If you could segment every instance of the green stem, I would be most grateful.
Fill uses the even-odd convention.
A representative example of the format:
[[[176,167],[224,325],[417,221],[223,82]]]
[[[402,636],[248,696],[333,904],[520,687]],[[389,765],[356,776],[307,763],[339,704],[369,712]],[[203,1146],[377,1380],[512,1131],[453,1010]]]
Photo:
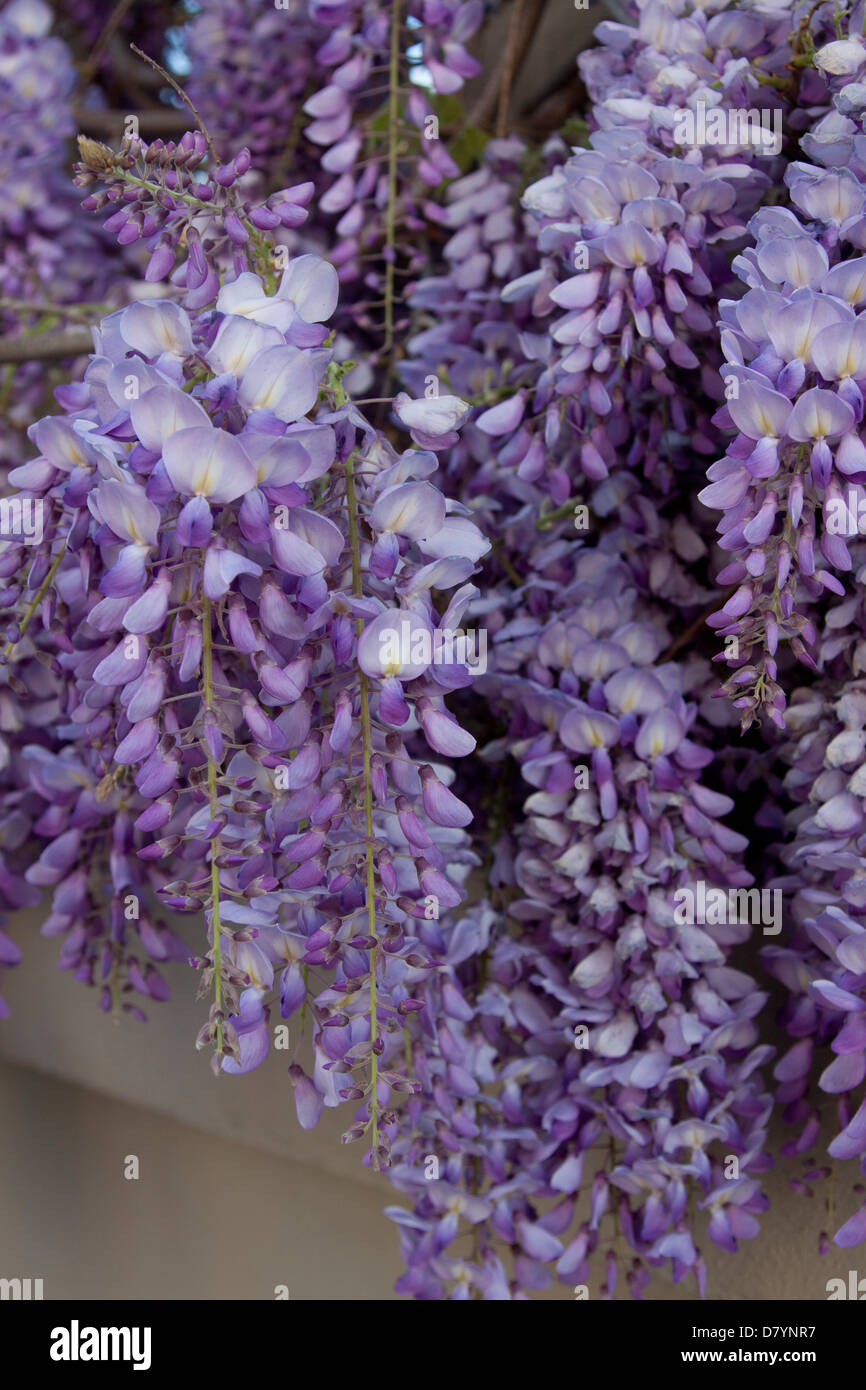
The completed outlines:
[[[498,537],[492,544],[493,551],[498,561],[514,585],[518,587],[522,587],[525,581],[516,570],[506,555],[503,550],[503,537]]]
[[[220,891],[218,857],[220,850],[219,834],[211,838],[211,881],[213,956],[215,1005],[220,1014],[223,1007],[221,965]],[[211,600],[203,595],[202,650],[204,693],[206,711],[212,709],[213,695],[212,640],[212,617]],[[217,768],[209,750],[207,750],[207,779],[211,818],[216,819],[219,812],[217,785]],[[222,1053],[223,1039],[222,1021],[217,1019],[216,1040],[218,1052]]]
[[[302,976],[305,989],[305,993],[300,1016],[300,1026],[301,1038],[304,1034],[307,1009],[307,991],[309,971],[309,967],[306,963],[302,969]]]
[[[5,414],[8,408],[11,393],[16,371],[16,367],[14,363],[4,365],[2,369],[2,384],[0,384],[0,413]]]
[[[139,187],[153,194],[159,195],[168,192],[173,199],[185,202],[200,212],[208,212],[212,215],[214,210],[212,205],[191,194],[181,192],[175,189],[168,189],[166,185],[153,182],[132,173],[120,166],[115,166],[114,171],[115,175],[134,186]]]
[[[373,808],[371,762],[372,752],[372,732],[370,715],[369,682],[365,673],[360,671],[360,702],[363,761],[366,880],[366,904],[368,920],[368,936],[376,938],[375,891],[375,875],[373,845]],[[353,595],[363,597],[357,505],[354,472],[354,455],[350,455],[346,462],[346,489],[349,535],[352,559]],[[370,1111],[372,1131],[372,1162],[374,1169],[378,1169],[378,1057],[374,1049],[371,1053],[371,1088]],[[377,1040],[376,946],[370,950],[370,1038],[374,1048]],[[363,619],[357,619],[356,632],[359,637],[364,627]]]
[[[549,529],[554,523],[573,514],[575,506],[581,503],[581,498],[572,498],[555,510],[547,512],[542,511],[535,523],[536,529],[543,530]]]
[[[9,642],[4,649],[4,656],[7,660],[17,644],[22,638],[47,589],[66,553],[66,541],[52,563],[52,564],[36,595],[29,606],[21,625],[19,635],[15,642]]]
[[[778,90],[783,92],[787,91],[789,85],[787,81],[774,75],[762,73],[756,70],[752,74],[759,85],[771,86]],[[809,65],[807,60],[793,59],[791,66],[800,65],[798,66]]]
[[[114,1024],[118,1025],[120,1021],[119,976],[119,943],[114,942],[112,948],[112,964],[110,990],[111,996],[111,1017]]]
[[[389,67],[388,130],[388,191],[386,215],[385,322],[385,350],[390,351],[393,344],[394,318],[394,294],[395,270],[394,257],[396,237],[397,173],[397,149],[399,133],[399,69],[401,0],[392,0],[390,60]]]

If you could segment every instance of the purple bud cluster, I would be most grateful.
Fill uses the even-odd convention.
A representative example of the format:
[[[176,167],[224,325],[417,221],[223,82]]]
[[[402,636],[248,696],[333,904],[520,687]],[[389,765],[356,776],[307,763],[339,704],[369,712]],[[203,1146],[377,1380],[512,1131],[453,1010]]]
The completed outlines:
[[[307,219],[306,205],[314,192],[310,182],[287,188],[259,203],[250,203],[237,188],[252,163],[249,149],[243,147],[227,164],[216,164],[213,157],[206,172],[202,167],[209,155],[207,138],[200,131],[184,133],[179,142],[156,140],[148,144],[135,137],[125,136],[118,152],[88,137],[79,137],[80,162],[76,166],[76,184],[86,188],[100,185],[82,200],[86,211],[108,213],[103,226],[125,247],[142,241],[150,254],[143,277],[152,283],[168,279],[185,290],[183,302],[192,312],[212,303],[218,293],[220,268],[232,267],[236,276],[255,267],[267,272],[273,262],[271,242],[264,235],[279,227],[297,227]],[[187,253],[178,265],[178,251]]]

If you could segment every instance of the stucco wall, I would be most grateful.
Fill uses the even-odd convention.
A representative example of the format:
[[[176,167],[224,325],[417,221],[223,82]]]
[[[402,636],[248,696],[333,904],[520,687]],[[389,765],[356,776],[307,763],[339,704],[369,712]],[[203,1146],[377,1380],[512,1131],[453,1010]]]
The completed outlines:
[[[44,1278],[46,1298],[273,1298],[275,1284],[286,1284],[292,1300],[388,1300],[401,1269],[396,1229],[381,1213],[396,1197],[386,1181],[361,1167],[361,1148],[338,1143],[345,1119],[326,1112],[320,1128],[307,1135],[297,1127],[284,1054],[273,1052],[264,1067],[246,1078],[215,1077],[192,1045],[204,1008],[194,1003],[192,976],[179,966],[170,973],[176,998],[153,1009],[149,1024],[116,1026],[97,1010],[95,995],[55,969],[56,944],[38,936],[38,917],[21,915],[12,930],[25,949],[25,962],[3,979],[12,1014],[0,1029],[0,1277]],[[816,1238],[827,1221],[818,1201],[793,1195],[786,1183],[795,1166],[786,1163],[766,1178],[773,1203],[761,1236],[733,1258],[703,1243],[710,1270],[709,1295],[714,1300],[824,1299],[826,1280],[857,1267],[857,1252],[836,1251],[819,1260]],[[650,1298],[694,1297],[694,1286],[657,1283]],[[835,1185],[840,1214],[853,1210],[852,1175]],[[139,1159],[139,1180],[124,1178],[125,1159],[134,1154]],[[569,1288],[556,1286],[539,1298],[571,1299]]]

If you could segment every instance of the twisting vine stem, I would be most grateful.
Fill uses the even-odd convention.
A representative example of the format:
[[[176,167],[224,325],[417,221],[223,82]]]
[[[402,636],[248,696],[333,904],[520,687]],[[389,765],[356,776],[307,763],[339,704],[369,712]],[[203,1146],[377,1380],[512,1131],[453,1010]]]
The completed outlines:
[[[388,112],[388,187],[386,217],[385,276],[385,351],[390,352],[393,346],[394,320],[397,190],[397,161],[399,130],[399,75],[401,0],[392,0],[390,46]]]
[[[164,79],[190,111],[198,127],[205,139],[207,147],[215,168],[221,163],[216,151],[210,134],[196,107],[187,94],[167,70],[145,53],[132,42],[129,47],[140,58],[147,63]]]
[[[376,938],[375,892],[375,875],[373,851],[372,757],[372,733],[369,700],[369,683],[366,674],[360,671],[360,702],[363,761],[365,842],[366,898],[369,937]],[[375,1050],[377,1038],[376,946],[370,950],[370,1002],[371,1086],[370,1111],[372,1131],[372,1164],[378,1169],[378,1057]],[[346,493],[349,535],[351,549],[353,594],[359,598],[363,597],[363,589],[354,469],[354,454],[346,460]],[[356,634],[359,638],[364,628],[363,618],[356,621]]]
[[[4,648],[4,657],[8,659],[17,644],[23,637],[41,601],[66,553],[67,543],[64,543],[51,565],[34,598],[31,602],[22,621],[16,641],[9,641]]]
[[[220,889],[218,858],[220,851],[220,838],[218,833],[211,837],[211,884],[214,986],[217,1056],[221,1056],[223,1044],[222,1007]],[[205,705],[206,712],[211,710],[213,701],[212,632],[212,611],[211,600],[206,596],[202,598],[202,656]],[[207,779],[211,820],[217,819],[219,812],[217,781],[217,768],[210,750],[205,741],[207,760]]]
[[[102,29],[93,48],[81,67],[79,79],[79,87],[85,89],[96,74],[111,41],[135,0],[118,0]]]

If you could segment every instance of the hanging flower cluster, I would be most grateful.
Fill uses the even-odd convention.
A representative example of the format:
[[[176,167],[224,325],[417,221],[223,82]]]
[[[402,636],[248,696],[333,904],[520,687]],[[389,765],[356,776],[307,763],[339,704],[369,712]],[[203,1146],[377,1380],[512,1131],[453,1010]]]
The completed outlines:
[[[460,902],[461,833],[472,814],[447,789],[453,773],[439,760],[468,754],[476,741],[446,712],[445,695],[470,679],[464,661],[432,666],[437,628],[452,629],[476,590],[466,583],[487,543],[430,482],[437,459],[421,449],[398,454],[345,400],[323,344],[337,295],[336,271],[311,255],[291,262],[274,296],[251,271],[221,286],[215,308],[193,319],[172,300],[142,300],[102,321],[84,381],[66,395],[67,414],[42,420],[30,432],[40,455],[9,475],[41,507],[46,537],[28,574],[12,546],[5,600],[10,677],[22,655],[39,655],[57,676],[62,714],[59,749],[23,748],[28,782],[46,804],[32,832],[48,841],[25,880],[54,890],[45,932],[61,937],[61,965],[103,989],[103,1006],[139,1009],[126,996],[166,997],[158,962],[177,956],[178,946],[158,911],[204,913],[208,938],[197,961],[214,1002],[198,1043],[214,1045],[216,1067],[245,1071],[263,1060],[268,1038],[266,996],[276,987],[286,1018],[310,995],[316,999],[316,1076],[312,1082],[292,1067],[302,1124],[313,1123],[322,1104],[355,1097],[367,1107],[352,1132],[372,1127],[374,1162],[386,1161],[390,1121],[385,1110],[410,982],[433,965],[422,933],[427,899],[448,908]],[[444,613],[433,602],[434,589],[458,589]],[[355,1066],[372,1069],[369,1084],[345,1084]]]
[[[513,716],[514,724],[496,746],[500,760],[507,752],[517,759],[529,781],[547,791],[547,782],[529,777],[525,759],[535,748],[512,712],[522,706],[521,681],[512,675],[511,648],[524,642],[532,680],[546,686],[543,625],[548,593],[562,594],[565,616],[557,626],[560,660],[568,672],[595,678],[594,695],[583,708],[584,740],[579,750],[588,760],[581,773],[595,790],[574,798],[570,776],[581,774],[566,764],[556,798],[539,792],[525,807],[526,823],[512,807],[519,828],[506,851],[500,848],[489,871],[490,883],[512,882],[503,866],[513,859],[519,888],[527,887],[516,866],[528,864],[532,890],[544,905],[537,917],[547,920],[560,871],[567,923],[586,922],[586,907],[576,910],[584,890],[592,903],[593,881],[584,889],[580,872],[593,862],[593,850],[566,825],[557,831],[556,813],[584,820],[577,806],[598,797],[593,824],[618,815],[622,800],[609,750],[614,746],[617,709],[609,710],[600,689],[605,676],[619,680],[618,659],[628,660],[613,644],[597,642],[604,619],[598,615],[612,586],[605,570],[584,629],[563,561],[576,544],[570,525],[575,493],[571,480],[577,472],[589,473],[591,508],[598,518],[625,519],[630,531],[615,530],[601,541],[625,556],[642,591],[656,594],[674,578],[677,557],[693,562],[708,553],[706,545],[680,514],[673,528],[649,519],[652,507],[641,509],[641,500],[614,470],[626,462],[632,468],[655,441],[684,472],[690,465],[689,452],[713,449],[726,416],[709,419],[713,400],[722,396],[711,378],[720,361],[713,315],[719,297],[731,284],[731,254],[743,244],[748,209],[756,206],[781,163],[757,164],[767,151],[711,148],[682,157],[676,147],[691,132],[691,145],[700,144],[680,109],[678,141],[668,106],[647,110],[653,94],[644,92],[641,106],[619,99],[623,90],[600,80],[593,113],[602,130],[591,138],[592,151],[580,151],[528,190],[524,203],[542,220],[535,237],[542,266],[517,276],[501,296],[505,310],[491,311],[497,283],[490,268],[520,258],[532,264],[532,256],[514,236],[513,200],[505,194],[502,206],[512,203],[497,221],[490,175],[464,180],[450,189],[446,225],[459,230],[446,248],[446,276],[422,282],[412,302],[434,320],[411,344],[415,359],[402,370],[418,391],[427,372],[442,374],[466,396],[483,404],[451,455],[450,470],[461,479],[465,497],[498,524],[511,583],[531,581],[523,591],[525,607],[498,633],[494,645],[495,676],[485,682],[485,693],[500,692],[503,714]],[[508,1110],[509,1125],[524,1123],[523,1148],[508,1167],[489,1158],[504,1153],[490,1129],[498,1108],[485,1100],[492,1084],[511,1073],[503,1060],[510,1057],[515,1076],[529,1088],[535,1077],[531,1056],[522,1051],[533,1035],[532,1025],[498,996],[491,1000],[491,960],[503,949],[509,964],[502,977],[510,1001],[516,984],[541,968],[543,1018],[539,1022],[546,1054],[551,1046],[543,1026],[549,1022],[551,941],[545,932],[542,941],[533,933],[535,914],[527,911],[531,926],[508,930],[501,945],[497,942],[497,921],[510,916],[508,902],[495,898],[477,909],[465,931],[456,935],[468,1004],[439,996],[429,1010],[428,1030],[417,1066],[420,1075],[429,1055],[438,1020],[446,1015],[448,1032],[438,1066],[430,1076],[427,1106],[415,1101],[417,1135],[407,1149],[407,1164],[394,1173],[399,1186],[415,1199],[414,1216],[397,1209],[409,1271],[400,1288],[421,1297],[520,1297],[549,1283],[552,1274],[541,1266],[548,1260],[562,1279],[589,1277],[589,1255],[606,1247],[607,1291],[612,1297],[619,1257],[614,1239],[600,1239],[598,1228],[603,1205],[594,1208],[591,1223],[579,1229],[571,1245],[564,1238],[574,1218],[574,1203],[565,1201],[545,1214],[537,1200],[568,1190],[537,1169],[537,1154],[548,1154],[543,1135],[555,1131],[548,1118],[557,1111]],[[771,1048],[761,1048],[753,1019],[766,998],[742,973],[724,963],[719,976],[734,992],[726,996],[726,1025],[739,1016],[739,1033],[720,1028],[720,1036],[757,1046],[752,1056],[740,1055],[729,1068],[730,1085],[756,1086],[754,1098],[743,1106],[760,1118],[744,1143],[756,1168],[741,1185],[721,1181],[721,1164],[714,1169],[717,1186],[705,1204],[711,1215],[709,1234],[719,1245],[734,1250],[738,1236],[758,1234],[755,1216],[764,1202],[754,1177],[768,1161],[761,1154],[769,1102],[752,1070],[773,1055]],[[673,1173],[670,1168],[652,1181],[621,1184],[636,1199],[631,1212],[626,1201],[620,1226],[638,1259],[629,1276],[629,1288],[638,1297],[648,1275],[639,1262],[664,1263],[664,1253],[674,1259],[674,1278],[693,1268],[702,1284],[703,1270],[690,1227],[677,1228],[675,1219],[646,1225],[658,1239],[658,1246],[633,1234],[642,1199],[648,1190],[663,1192]],[[722,97],[712,91],[710,101],[720,115],[746,98],[752,59],[769,51],[773,27],[758,17],[752,25],[735,15],[726,26],[719,15],[712,30],[720,47],[742,45],[750,61],[737,64],[738,79]],[[568,701],[556,702],[533,687],[533,725],[566,743]],[[617,857],[606,880],[610,890],[603,900],[619,927],[632,903],[624,862]],[[673,54],[679,45],[691,54],[694,33],[684,42],[684,28],[647,29],[645,12],[640,38]],[[601,940],[597,952],[585,945],[587,970],[601,960],[605,982],[616,978],[613,965],[626,933],[613,930],[613,942]],[[561,412],[554,413],[543,390],[552,377],[560,393],[585,403],[585,409],[565,416],[569,429],[563,448]],[[708,73],[703,69],[687,88],[682,72],[677,75],[677,99],[689,100],[693,119],[707,120],[696,108],[707,94]],[[472,1120],[442,1102],[454,1094],[453,1067],[471,1060],[475,1087],[460,1091]],[[733,809],[733,802],[702,787],[699,821],[706,836],[712,813]],[[719,844],[711,840],[710,860],[728,891],[752,881],[719,859]],[[620,238],[641,233],[646,240],[625,268],[610,252]],[[669,464],[660,478],[657,452],[646,469],[652,484],[670,496],[679,481]],[[564,465],[553,477],[553,513],[532,484],[561,459]],[[599,836],[603,849],[634,853],[636,847],[628,829],[615,838],[612,830]],[[464,1234],[460,1215],[473,1227],[473,1258],[452,1256],[448,1247]],[[431,1183],[427,1166],[444,1145],[449,1156],[446,1183]],[[611,428],[611,399],[604,392],[621,381],[634,388],[618,390],[622,440]],[[543,445],[534,452],[526,424],[545,405]],[[515,1276],[510,1282],[492,1241],[511,1243]],[[503,583],[498,601],[487,599],[496,623],[515,601]],[[547,544],[555,563],[550,571],[538,561],[538,529],[553,534]],[[492,382],[489,367],[491,351],[507,364],[504,401],[501,384]],[[593,460],[592,416],[604,420],[604,428],[597,429],[600,462],[595,473],[584,462]],[[693,606],[701,597],[693,579],[676,592],[680,603]],[[510,513],[506,525],[499,511],[504,493],[523,503],[523,511]],[[544,375],[512,366],[526,356],[549,364]],[[729,928],[728,948],[749,935],[749,927],[740,921]],[[746,850],[747,840],[719,829],[727,850]],[[545,1104],[555,1106],[553,1075],[539,1074],[547,1084],[543,1090]],[[487,251],[502,228],[502,256],[497,263]],[[554,323],[551,343],[550,310],[557,307],[572,311]],[[612,600],[611,621],[623,621],[622,603]],[[466,949],[469,940],[484,956],[480,968]],[[688,882],[685,875],[667,893],[666,910],[672,915],[671,893]],[[629,1161],[646,1158],[640,1142],[627,1153]],[[705,670],[698,678],[696,694],[711,689]],[[657,712],[658,724],[678,721],[671,711]],[[660,988],[659,1002],[667,991],[654,969],[651,988]],[[581,952],[572,960],[573,978],[581,979]],[[443,1139],[455,1130],[477,1144]],[[534,1204],[528,1173],[539,1174]],[[596,1176],[593,1197],[606,1180],[604,1168]],[[556,993],[558,1015],[564,1016],[565,994]],[[580,271],[561,283],[562,266]],[[665,643],[656,639],[648,659],[654,659]],[[607,1133],[617,1133],[614,1118],[605,1115]],[[697,1016],[706,1025],[715,1019],[697,1007]],[[452,1038],[456,1032],[464,1042],[459,1057]],[[495,1202],[501,1187],[509,1215]],[[619,26],[602,25],[607,42]],[[698,722],[694,731],[705,740],[709,731]],[[697,824],[691,811],[684,813],[690,830]],[[602,327],[613,350],[606,358]],[[670,397],[671,413],[659,412],[659,399],[666,406]],[[719,926],[703,931],[719,941]],[[587,1124],[588,1145],[599,1137]],[[649,420],[637,416],[645,399]],[[508,1031],[498,1032],[502,1018],[512,1023]],[[666,186],[653,176],[658,169],[669,182]],[[700,374],[700,388],[684,386]],[[598,1081],[609,1084],[613,1077],[599,1072]],[[519,849],[525,835],[527,843],[525,862]],[[587,508],[574,507],[576,528],[583,529],[576,514]],[[525,961],[526,976],[518,973],[517,961]],[[638,64],[642,85],[649,69]],[[707,412],[694,422],[694,406]],[[575,1168],[576,1185],[581,1185],[582,1168]],[[488,1000],[496,1022],[486,1019]],[[579,1107],[572,1132],[579,1132]],[[721,53],[719,70],[731,55]],[[555,765],[551,747],[542,750]],[[806,1147],[815,1141],[813,1131],[806,1137]],[[511,219],[512,236],[508,238],[506,217]],[[570,1058],[567,1038],[561,1055]],[[699,875],[690,864],[691,884]],[[515,1033],[519,1031],[521,1048],[515,1049]],[[520,1235],[513,1218],[520,1211]],[[563,1156],[555,1149],[551,1164]],[[729,143],[709,140],[710,147]],[[482,349],[473,355],[469,343]],[[514,643],[503,640],[514,631]],[[704,1139],[719,1138],[708,1130]],[[635,739],[635,726],[625,738]]]
[[[864,1172],[861,1091],[866,1065],[866,1035],[861,1025],[866,995],[866,959],[863,952],[866,869],[861,751],[866,735],[866,705],[862,677],[864,615],[860,599],[854,596],[828,610],[816,651],[825,673],[812,687],[794,690],[786,716],[787,738],[777,751],[789,811],[779,827],[780,884],[792,893],[793,923],[784,943],[770,945],[763,953],[765,966],[789,993],[781,1017],[793,1045],[776,1067],[777,1095],[786,1121],[798,1129],[785,1148],[788,1153],[809,1154],[820,1134],[827,1095],[837,1098],[831,1108],[838,1131],[828,1148],[831,1160],[858,1159]],[[836,1245],[856,1245],[863,1241],[866,1203],[860,1205],[833,1235]],[[809,1183],[830,1176],[832,1169],[805,1158]],[[827,1193],[828,1227],[832,1230],[838,1222],[831,1185]],[[865,559],[862,543],[852,544],[852,556],[859,576]]]
[[[77,77],[67,46],[52,33],[53,11],[40,0],[13,0],[0,11],[0,333],[5,337],[58,325],[68,305],[74,321],[82,304],[104,298],[114,268],[106,246],[89,219],[82,216],[65,168],[68,141],[75,131],[70,104]],[[24,428],[50,404],[50,383],[40,362],[8,363],[2,369],[0,392],[3,408],[0,436],[3,469],[22,456]]]
[[[256,167],[269,188],[279,187],[288,170],[301,170],[316,186],[315,217],[303,238],[288,237],[292,249],[327,249],[344,287],[336,325],[345,337],[341,357],[363,358],[365,374],[380,364],[387,378],[396,335],[405,333],[409,322],[399,311],[404,289],[423,268],[428,231],[424,196],[461,170],[441,137],[436,97],[456,93],[480,68],[464,47],[483,19],[483,6],[476,0],[465,3],[352,3],[336,6],[311,0],[292,0],[270,12],[251,0],[231,0],[203,12],[190,27],[191,57],[200,67],[190,92],[211,128],[229,142],[248,140]],[[233,100],[221,99],[227,87]]]
[[[720,547],[734,555],[718,580],[737,587],[712,621],[725,640],[725,654],[736,668],[725,686],[747,727],[760,710],[784,728],[785,692],[777,677],[780,642],[813,670],[816,631],[812,609],[826,594],[845,596],[843,576],[854,569],[848,542],[858,537],[866,454],[860,434],[866,366],[862,321],[866,185],[854,168],[825,170],[799,163],[790,166],[785,177],[794,209],[761,209],[750,224],[755,244],[734,263],[748,290],[739,300],[722,305],[722,340],[728,365],[725,369],[727,403],[716,420],[737,430],[724,458],[713,464],[700,500],[725,514],[719,524]]]
[[[627,1246],[632,1253],[623,1272],[636,1297],[649,1281],[648,1269],[670,1262],[675,1281],[692,1272],[703,1289],[704,1268],[686,1208],[694,1200],[712,1241],[729,1250],[758,1233],[766,1120],[771,1106],[756,1070],[773,1052],[760,1042],[754,1019],[766,998],[749,977],[729,964],[730,949],[749,935],[748,925],[701,928],[675,905],[713,883],[748,888],[751,880],[737,860],[747,841],[721,821],[734,804],[700,780],[711,756],[688,738],[696,710],[681,695],[677,667],[657,663],[665,638],[661,623],[644,618],[626,567],[611,552],[580,551],[569,564],[557,543],[536,542],[533,567],[540,583],[549,580],[545,611],[519,611],[497,634],[497,674],[483,680],[484,691],[509,719],[508,737],[486,751],[512,801],[492,827],[491,895],[452,930],[445,974],[433,977],[419,1021],[414,1067],[425,1088],[410,1106],[415,1128],[392,1178],[414,1200],[413,1214],[396,1208],[409,1270],[398,1287],[421,1297],[523,1297],[550,1284],[554,1272],[567,1283],[587,1283],[592,1255],[604,1256],[606,1296],[612,1297]],[[448,1253],[468,1228],[473,1232],[473,1257]],[[591,1183],[591,1211],[582,1221],[575,1200]],[[513,1247],[513,1280],[502,1269],[501,1242]],[[433,1183],[424,1167],[435,1156],[445,1172]],[[723,1157],[736,1159],[737,1181],[726,1181]]]
[[[144,279],[155,283],[168,278],[185,289],[184,303],[192,312],[212,302],[218,292],[220,267],[232,266],[236,276],[258,265],[267,275],[274,265],[272,246],[266,234],[281,226],[295,227],[305,222],[313,187],[309,182],[279,191],[260,204],[245,200],[237,186],[250,167],[250,150],[242,147],[228,163],[215,166],[213,157],[208,175],[200,168],[210,153],[206,136],[198,131],[185,133],[177,143],[156,140],[148,144],[133,136],[124,137],[119,153],[90,138],[79,137],[80,163],[76,165],[76,183],[85,188],[101,185],[81,202],[87,212],[110,212],[103,225],[123,247],[143,241],[149,253]],[[186,257],[176,265],[179,253]]]

